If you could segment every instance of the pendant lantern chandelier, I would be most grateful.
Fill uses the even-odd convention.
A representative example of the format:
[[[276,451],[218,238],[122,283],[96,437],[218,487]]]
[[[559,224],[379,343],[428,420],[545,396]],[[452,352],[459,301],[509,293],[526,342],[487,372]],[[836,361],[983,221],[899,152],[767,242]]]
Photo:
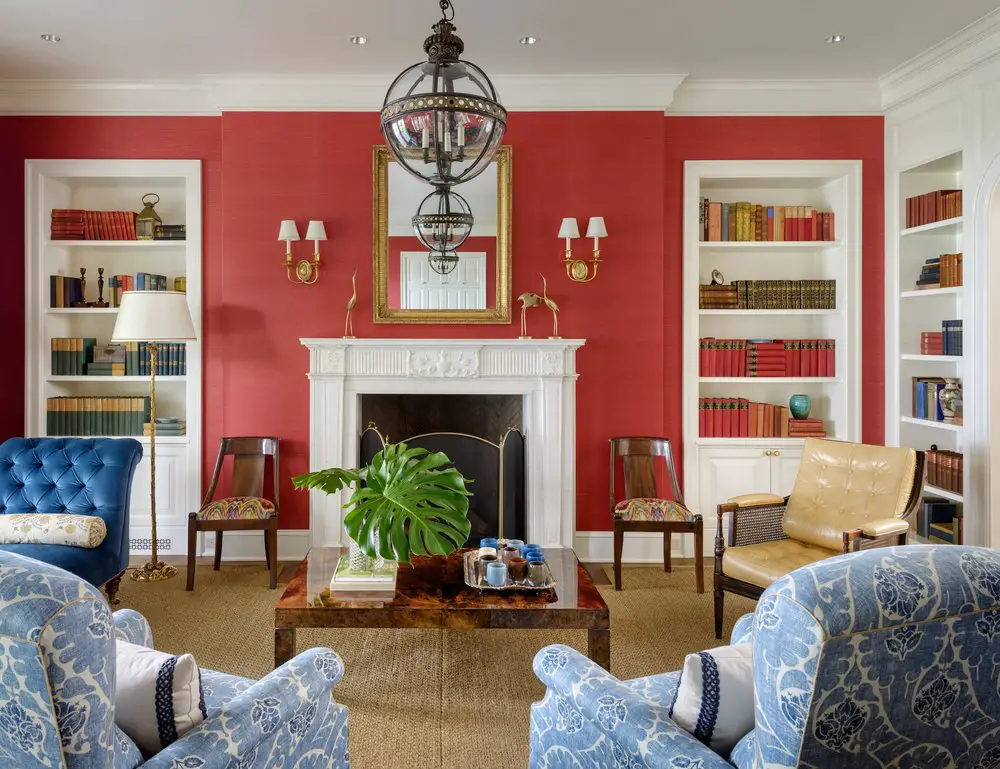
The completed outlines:
[[[455,34],[454,9],[450,0],[438,0],[443,16],[432,28],[434,33],[423,42],[428,61],[415,64],[400,74],[388,89],[381,115],[381,128],[389,148],[404,169],[416,177],[435,186],[460,184],[475,177],[487,168],[504,135],[506,127],[506,111],[500,103],[495,88],[483,70],[474,64],[460,59],[465,43]]]
[[[471,232],[474,222],[474,217],[466,200],[448,187],[439,186],[422,201],[416,214],[412,218],[412,224],[417,237],[423,245],[432,251],[448,252],[457,250],[465,241]]]
[[[433,251],[428,254],[428,260],[430,268],[436,273],[443,276],[449,274],[457,267],[459,260],[459,255],[451,251]]]

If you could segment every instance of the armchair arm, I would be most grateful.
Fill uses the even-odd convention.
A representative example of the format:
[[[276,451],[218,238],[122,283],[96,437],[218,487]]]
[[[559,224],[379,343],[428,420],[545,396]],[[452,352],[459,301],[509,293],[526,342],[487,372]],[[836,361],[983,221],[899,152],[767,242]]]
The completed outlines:
[[[865,522],[863,527],[843,532],[843,552],[848,553],[861,548],[863,543],[870,543],[869,547],[878,547],[896,544],[905,544],[905,536],[910,527],[909,520],[896,518],[888,518]]]
[[[670,767],[679,765],[671,760],[681,757],[689,759],[690,765],[706,769],[732,769],[731,765],[671,720],[666,709],[642,697],[574,649],[564,645],[551,645],[540,650],[535,656],[533,666],[536,676],[560,697],[566,700],[595,728],[601,731],[615,745],[615,753],[622,765],[653,767]]]
[[[900,534],[909,530],[909,523],[905,520],[897,518],[890,518],[888,519],[881,519],[867,522],[861,529],[862,537],[869,538],[877,538],[894,534]]]
[[[731,637],[730,644],[734,645],[748,643],[752,643],[753,639],[754,620],[755,614],[751,612],[744,615],[738,619],[734,626]]]
[[[788,498],[770,494],[747,494],[731,498],[718,506],[716,549],[720,554],[726,546],[724,534],[724,515],[728,513],[730,517],[728,546],[735,547],[776,540],[785,538],[781,525]]]
[[[144,764],[147,769],[170,769],[189,765],[186,760],[194,757],[199,758],[198,769],[226,769],[234,765],[234,759],[245,759],[260,746],[279,734],[279,727],[299,719],[311,721],[332,702],[332,688],[343,676],[343,665],[339,656],[329,649],[313,648],[302,653],[266,676],[224,705],[218,715],[203,722]]]
[[[151,629],[147,620],[139,613],[130,609],[121,609],[113,613],[112,617],[114,625],[115,637],[124,641],[149,648],[153,648],[153,641]]]

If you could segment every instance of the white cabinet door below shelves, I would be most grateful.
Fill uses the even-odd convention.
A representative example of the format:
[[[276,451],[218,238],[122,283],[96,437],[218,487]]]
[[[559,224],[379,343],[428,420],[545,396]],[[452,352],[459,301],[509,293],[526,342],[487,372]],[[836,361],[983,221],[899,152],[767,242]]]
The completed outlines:
[[[736,448],[715,447],[702,449],[700,453],[699,494],[699,507],[705,524],[705,552],[712,552],[717,523],[717,506],[731,497],[743,494],[768,492],[771,487],[771,457],[765,453],[768,449],[764,447],[742,447]],[[723,524],[728,531],[728,519]]]
[[[160,544],[165,554],[186,554],[186,529],[188,512],[186,505],[187,494],[185,468],[188,446],[180,445],[158,444],[156,451],[156,495],[158,539],[169,540],[170,545]],[[137,468],[133,480],[130,510],[129,532],[131,540],[148,540],[150,533],[150,472],[149,449],[147,444],[144,448],[144,455]],[[132,550],[142,550],[133,546]]]
[[[791,493],[802,458],[802,448],[781,448],[773,451],[771,458],[771,478],[770,489],[771,493],[782,496],[787,496]]]

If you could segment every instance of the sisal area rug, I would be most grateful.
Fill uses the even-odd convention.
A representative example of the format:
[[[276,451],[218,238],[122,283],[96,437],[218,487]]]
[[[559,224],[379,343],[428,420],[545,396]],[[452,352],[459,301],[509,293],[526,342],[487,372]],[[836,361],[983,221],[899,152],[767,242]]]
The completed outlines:
[[[547,643],[565,643],[585,652],[586,631],[532,631],[486,630],[466,631],[349,629],[345,630],[298,630],[298,651],[313,646],[327,646],[338,652],[345,662],[346,676],[334,690],[336,700],[349,706],[351,766],[361,769],[406,765],[435,769],[462,769],[473,766],[527,766],[530,706],[545,691],[532,672],[532,656]],[[168,582],[137,585],[127,578],[122,581],[121,608],[133,608],[149,619],[157,648],[172,653],[191,652],[201,666],[252,678],[264,676],[273,667],[273,609],[285,586],[269,591],[264,565],[233,564],[215,573],[209,566],[199,567],[194,593],[185,592],[183,574]],[[686,654],[718,645],[712,629],[711,574],[706,574],[706,593],[696,594],[692,567],[681,567],[668,574],[656,567],[625,567],[622,592],[616,593],[611,584],[600,588],[612,614],[612,673],[624,679],[677,669]],[[739,615],[753,610],[753,601],[727,594],[726,635]]]

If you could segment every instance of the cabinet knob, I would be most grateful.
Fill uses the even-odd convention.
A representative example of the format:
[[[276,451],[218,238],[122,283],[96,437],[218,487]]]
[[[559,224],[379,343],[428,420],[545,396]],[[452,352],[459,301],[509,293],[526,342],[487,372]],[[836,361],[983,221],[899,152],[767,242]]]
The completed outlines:
[[[765,456],[772,456],[773,453],[772,450],[765,450],[764,455]]]
[[[780,451],[778,450],[773,450],[771,453],[772,456],[778,456],[780,455]]]

